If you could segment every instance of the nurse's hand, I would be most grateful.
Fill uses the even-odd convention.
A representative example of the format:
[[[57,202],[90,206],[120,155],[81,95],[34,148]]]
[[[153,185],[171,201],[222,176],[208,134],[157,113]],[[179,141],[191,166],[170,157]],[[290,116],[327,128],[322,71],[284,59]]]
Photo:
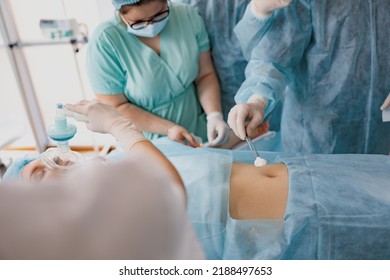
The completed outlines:
[[[271,15],[273,11],[288,6],[293,1],[291,0],[253,0],[252,3],[252,8],[255,13],[260,16],[265,17]]]
[[[219,146],[225,144],[229,141],[230,135],[230,129],[226,122],[223,120],[223,116],[222,113],[218,112],[212,112],[214,113],[210,113],[207,117],[207,124],[208,142],[208,146],[212,147]]]
[[[66,104],[66,109],[75,113],[77,113],[83,116],[87,119],[86,125],[89,130],[100,133],[109,133],[116,119],[123,117],[118,111],[111,106],[110,106],[95,99],[91,101],[87,100],[82,100],[75,104]]]
[[[228,123],[234,132],[241,140],[245,140],[246,135],[254,135],[256,130],[262,123],[264,119],[264,115],[265,109],[267,105],[266,102],[260,99],[254,99],[245,104],[239,104],[233,107],[230,112],[228,118]]]
[[[172,140],[180,143],[184,145],[186,145],[188,144],[184,142],[187,141],[189,146],[196,147],[197,145],[197,143],[195,139],[185,128],[178,125],[175,125],[169,129],[168,130],[167,136]]]
[[[66,109],[79,114],[83,115],[88,120],[86,124],[88,129],[95,132],[102,133],[110,133],[113,127],[114,122],[118,119],[124,118],[118,111],[111,106],[103,103],[95,99],[91,101],[83,100],[75,104],[66,104]]]
[[[380,109],[383,111],[388,108],[390,107],[390,92],[388,96],[382,105]]]
[[[109,105],[96,100],[91,101],[83,100],[75,104],[67,104],[66,109],[84,116],[88,120],[86,124],[89,130],[100,133],[108,133],[115,137],[122,147],[127,151],[131,149],[133,145],[141,141],[147,141],[142,132],[128,119],[119,113],[116,109]]]

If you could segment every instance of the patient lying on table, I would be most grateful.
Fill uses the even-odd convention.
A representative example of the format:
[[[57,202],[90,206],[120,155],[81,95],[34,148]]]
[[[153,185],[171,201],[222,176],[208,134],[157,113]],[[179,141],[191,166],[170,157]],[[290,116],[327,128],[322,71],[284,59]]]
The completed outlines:
[[[259,168],[247,163],[254,160],[249,152],[233,152],[225,150],[205,149],[195,149],[163,140],[156,143],[159,151],[152,145],[137,134],[126,132],[126,125],[118,132],[111,132],[126,150],[141,152],[164,167],[174,183],[185,188],[187,195],[187,212],[208,258],[213,259],[390,259],[390,158],[385,156],[351,155],[318,155],[289,157],[265,155],[272,164]],[[24,180],[49,179],[52,175],[38,159],[27,164],[20,173]],[[99,103],[85,103],[80,105],[79,113],[85,113],[90,119],[89,127],[94,131],[107,132],[100,128],[94,129],[91,109],[84,110],[84,106],[110,111],[111,109]],[[111,110],[111,115],[104,118],[114,118],[115,114]],[[168,162],[160,151],[170,160]]]
[[[290,156],[276,155],[272,153],[261,153],[266,159],[273,164],[258,168],[246,163],[252,163],[253,157],[250,152],[221,151],[217,150],[194,150],[161,140],[157,145],[176,167],[184,180],[188,197],[188,213],[208,257],[218,259],[390,259],[390,157],[379,155],[320,155]]]

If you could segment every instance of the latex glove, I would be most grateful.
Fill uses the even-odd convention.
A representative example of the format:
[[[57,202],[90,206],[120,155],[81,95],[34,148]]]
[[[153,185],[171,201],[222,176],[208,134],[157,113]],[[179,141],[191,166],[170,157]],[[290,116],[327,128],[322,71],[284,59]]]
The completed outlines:
[[[245,104],[239,104],[233,107],[229,113],[228,120],[228,125],[232,128],[234,132],[241,140],[245,140],[246,135],[254,135],[257,128],[263,122],[265,109],[267,105],[266,101],[260,97],[258,98],[252,98]]]
[[[193,147],[197,147],[197,143],[193,135],[190,134],[185,128],[178,125],[174,125],[169,129],[168,130],[167,136],[172,140],[180,143],[184,145],[187,145],[186,141],[189,143],[187,144]]]
[[[207,126],[208,142],[209,140],[208,146],[212,146],[210,147],[222,145],[228,142],[229,140],[230,133],[230,129],[226,122],[223,120],[223,116],[222,113],[218,112],[212,112],[214,113],[210,113],[207,117]]]
[[[145,141],[147,140],[131,121],[123,116],[115,109],[111,106],[96,100],[91,101],[83,100],[75,104],[66,104],[66,109],[85,116],[88,121],[86,124],[89,130],[100,133],[108,133],[115,137],[119,143],[125,150],[129,150],[134,144],[140,141]]]
[[[380,108],[382,111],[383,111],[388,108],[390,107],[390,92],[388,96]]]
[[[253,0],[251,6],[252,4],[252,12],[256,15],[262,17],[267,17],[271,15],[273,11],[282,8],[287,7],[293,1],[291,0]]]

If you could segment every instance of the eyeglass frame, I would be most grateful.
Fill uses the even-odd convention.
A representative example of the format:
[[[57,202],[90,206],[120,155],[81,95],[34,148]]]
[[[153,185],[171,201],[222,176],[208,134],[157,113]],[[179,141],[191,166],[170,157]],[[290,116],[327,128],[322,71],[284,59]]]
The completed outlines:
[[[158,13],[151,18],[153,19],[147,20],[143,20],[135,22],[136,23],[129,24],[127,19],[123,16],[122,16],[123,18],[130,27],[134,30],[140,30],[145,28],[149,25],[155,23],[160,22],[164,20],[169,16],[170,12],[169,5],[166,10],[163,11]],[[139,28],[134,28],[134,25],[140,24],[142,23],[146,23],[146,25]],[[157,17],[164,14],[166,13],[166,16],[160,19],[156,20],[154,19]]]

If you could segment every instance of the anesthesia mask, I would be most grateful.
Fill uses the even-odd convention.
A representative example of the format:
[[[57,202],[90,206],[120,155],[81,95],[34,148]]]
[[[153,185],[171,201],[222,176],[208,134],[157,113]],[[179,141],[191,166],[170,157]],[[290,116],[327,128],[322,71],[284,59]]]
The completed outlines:
[[[77,131],[77,129],[75,125],[68,123],[63,105],[59,104],[58,103],[55,120],[55,123],[49,127],[47,131],[48,135],[51,139],[57,143],[57,148],[50,148],[45,152],[41,154],[40,158],[44,165],[50,170],[54,172],[59,174],[63,174],[69,170],[73,170],[81,165],[84,161],[83,156],[79,153],[72,151],[69,146],[69,140],[73,138]]]

